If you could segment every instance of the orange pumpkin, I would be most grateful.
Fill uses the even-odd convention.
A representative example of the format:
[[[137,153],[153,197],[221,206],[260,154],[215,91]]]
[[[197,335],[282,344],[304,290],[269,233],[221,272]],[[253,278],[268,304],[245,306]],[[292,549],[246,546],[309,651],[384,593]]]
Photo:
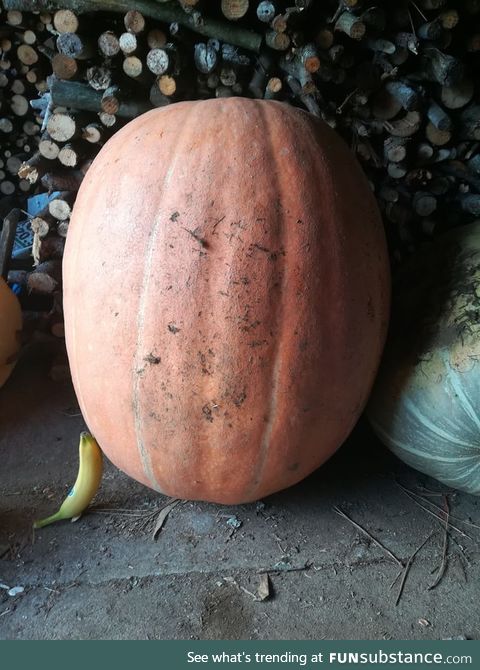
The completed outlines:
[[[20,336],[22,325],[22,317],[20,305],[15,295],[0,276],[0,386],[1,388],[10,375],[16,363],[20,346]]]
[[[389,272],[383,228],[369,185],[345,144],[331,129],[304,112],[278,102],[233,98],[180,103],[149,112],[126,125],[102,148],[81,185],[70,226],[64,261],[66,339],[75,388],[86,422],[109,458],[119,467],[141,483],[174,497],[229,503],[249,502],[298,482],[328,459],[347,437],[367,401],[384,343],[389,308]]]

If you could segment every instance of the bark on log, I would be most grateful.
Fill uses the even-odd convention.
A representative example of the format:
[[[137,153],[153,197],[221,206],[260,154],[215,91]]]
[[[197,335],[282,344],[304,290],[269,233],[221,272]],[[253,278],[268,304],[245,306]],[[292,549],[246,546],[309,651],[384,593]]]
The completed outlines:
[[[8,270],[16,232],[17,226],[23,215],[20,209],[14,209],[3,219],[3,226],[0,235],[0,275],[5,279],[7,279]]]
[[[61,286],[62,272],[61,261],[57,260],[50,260],[39,264],[34,271],[30,273],[27,279],[27,286],[30,291],[46,294],[51,294]]]
[[[259,52],[262,41],[262,36],[254,32],[240,27],[234,24],[205,17],[200,24],[196,23],[189,14],[185,13],[180,6],[170,2],[166,3],[155,2],[155,0],[136,0],[134,8],[146,16],[169,24],[175,22],[207,37],[213,37],[255,52]],[[4,9],[11,9],[48,11],[56,9],[73,9],[76,14],[80,14],[98,11],[108,11],[120,13],[124,13],[132,9],[132,3],[127,0],[4,0]]]
[[[102,94],[94,90],[87,85],[77,82],[55,81],[52,85],[51,92],[53,104],[60,106],[86,111],[101,112],[101,106]],[[120,102],[119,109],[117,115],[124,118],[133,118],[151,109],[151,104],[145,100],[129,100]]]

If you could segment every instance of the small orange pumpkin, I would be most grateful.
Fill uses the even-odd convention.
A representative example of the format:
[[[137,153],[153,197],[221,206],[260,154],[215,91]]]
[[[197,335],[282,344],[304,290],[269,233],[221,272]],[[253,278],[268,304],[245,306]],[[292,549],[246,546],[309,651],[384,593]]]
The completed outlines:
[[[20,305],[16,297],[4,281],[0,276],[0,387],[2,387],[14,368],[17,358],[20,345],[19,335],[22,325],[22,318]]]
[[[299,110],[278,102],[233,98],[180,103],[149,112],[126,125],[101,149],[80,188],[67,238],[64,266],[66,339],[75,388],[86,422],[109,458],[129,475],[152,488],[175,497],[233,503],[251,501],[298,482],[330,457],[350,432],[366,402],[382,352],[389,310],[389,271],[383,227],[369,185],[346,145],[328,126]]]

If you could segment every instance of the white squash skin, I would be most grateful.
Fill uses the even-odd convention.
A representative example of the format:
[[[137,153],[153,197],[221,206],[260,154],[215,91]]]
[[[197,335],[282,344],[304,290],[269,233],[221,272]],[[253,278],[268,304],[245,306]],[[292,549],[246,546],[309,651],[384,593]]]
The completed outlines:
[[[16,297],[0,276],[0,386],[1,388],[10,375],[15,365],[17,356],[20,346],[20,340],[19,335],[22,325],[22,318],[20,305]]]
[[[393,301],[393,321],[384,357],[367,412],[371,424],[378,437],[404,462],[452,487],[480,496],[480,222],[454,230],[441,238],[408,266],[401,275],[401,285]]]

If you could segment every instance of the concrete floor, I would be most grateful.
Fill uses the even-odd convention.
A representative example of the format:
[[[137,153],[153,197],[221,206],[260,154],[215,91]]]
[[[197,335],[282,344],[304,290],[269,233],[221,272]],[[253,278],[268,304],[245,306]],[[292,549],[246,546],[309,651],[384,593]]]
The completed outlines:
[[[472,539],[452,531],[446,573],[436,589],[427,590],[442,559],[442,524],[415,504],[395,485],[397,479],[413,490],[441,490],[441,486],[403,466],[376,442],[364,423],[359,428],[333,460],[300,485],[255,504],[229,508],[199,503],[181,503],[171,512],[156,542],[152,540],[152,524],[147,515],[165,503],[165,499],[131,480],[108,464],[94,508],[113,508],[112,513],[91,512],[74,524],[63,522],[32,533],[31,520],[55,511],[76,476],[78,436],[84,425],[77,408],[71,384],[48,381],[48,362],[31,354],[23,359],[0,395],[0,582],[12,587],[22,586],[24,591],[12,597],[0,588],[0,639],[165,639],[169,638],[194,639],[437,639],[457,637],[480,638],[480,604],[479,529],[463,526]],[[399,582],[390,589],[399,567],[381,550],[332,509],[338,505],[404,562],[432,531],[437,531],[417,556],[408,575],[401,600],[395,605]],[[480,524],[480,500],[466,495],[451,495],[452,515]],[[262,602],[254,598],[262,570],[269,570],[272,597]],[[242,524],[236,531],[226,522],[234,514]],[[129,510],[141,510],[142,517],[129,517]]]

